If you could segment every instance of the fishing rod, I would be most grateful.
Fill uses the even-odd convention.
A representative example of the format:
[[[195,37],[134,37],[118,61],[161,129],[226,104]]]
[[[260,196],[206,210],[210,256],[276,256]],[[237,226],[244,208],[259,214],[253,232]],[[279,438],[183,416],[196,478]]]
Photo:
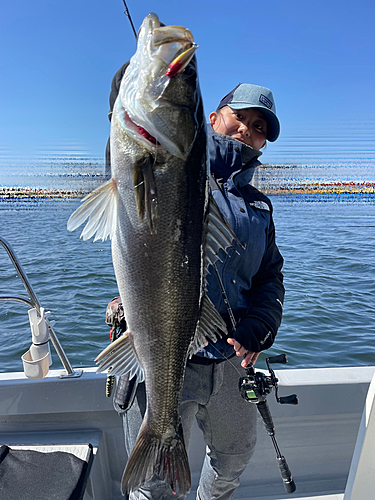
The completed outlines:
[[[268,394],[275,388],[275,393],[276,401],[281,404],[290,404],[294,405],[298,404],[298,398],[295,394],[284,397],[278,397],[278,381],[273,370],[270,366],[270,363],[281,363],[285,364],[289,361],[284,353],[278,356],[268,357],[266,361],[270,376],[266,376],[263,372],[256,372],[251,362],[246,369],[247,377],[241,377],[239,381],[239,389],[242,397],[247,401],[256,404],[258,410],[261,416],[267,432],[271,439],[276,452],[276,457],[285,489],[288,493],[292,493],[296,490],[296,486],[292,477],[292,475],[285,458],[281,453],[276,440],[274,426],[272,416],[266,399]]]
[[[266,398],[274,388],[275,392],[276,401],[281,404],[290,404],[294,405],[298,404],[298,398],[295,394],[283,397],[278,397],[278,380],[274,372],[270,366],[270,363],[281,363],[285,364],[289,361],[285,354],[266,358],[266,362],[270,375],[268,376],[261,372],[255,372],[253,364],[250,362],[246,369],[246,376],[239,379],[239,390],[242,397],[248,402],[255,403],[262,419],[267,432],[271,439],[276,453],[276,458],[285,489],[288,493],[292,493],[296,491],[296,486],[285,458],[281,453],[276,440],[274,426],[272,416]],[[214,266],[224,302],[227,308],[234,332],[237,327],[235,317],[231,307],[222,281],[215,262]]]
[[[133,32],[137,41],[138,38],[137,33],[134,26],[130,13],[129,9],[128,8],[125,0],[123,0],[124,8],[125,8],[124,13],[128,18],[132,28]]]

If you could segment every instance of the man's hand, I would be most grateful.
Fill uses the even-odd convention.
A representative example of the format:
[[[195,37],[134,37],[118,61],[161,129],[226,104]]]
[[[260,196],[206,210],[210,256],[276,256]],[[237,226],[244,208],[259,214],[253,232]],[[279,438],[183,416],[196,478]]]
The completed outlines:
[[[233,338],[228,338],[227,341],[229,344],[233,345],[237,356],[244,356],[244,360],[242,361],[241,366],[245,368],[251,362],[254,366],[260,353],[258,352],[253,352],[249,351]]]

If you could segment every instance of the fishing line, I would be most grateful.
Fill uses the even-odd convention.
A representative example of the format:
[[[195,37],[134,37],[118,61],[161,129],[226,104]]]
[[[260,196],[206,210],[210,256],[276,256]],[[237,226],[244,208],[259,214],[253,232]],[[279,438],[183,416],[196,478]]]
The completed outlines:
[[[222,295],[225,305],[226,305],[230,320],[231,320],[233,331],[237,330],[237,326],[235,318],[233,312],[226,294],[224,286],[220,276],[215,262],[213,266],[215,270]]]
[[[126,0],[123,0],[124,8],[125,8],[124,13],[128,18],[132,28],[133,32],[137,41],[138,38],[137,33],[134,26],[129,10],[125,1]]]
[[[228,361],[231,366],[236,370],[238,374],[242,377],[243,373],[231,362],[230,358],[229,358],[223,354],[221,352],[214,344],[209,344],[219,353],[220,353],[223,358],[227,361]]]
[[[237,326],[234,314],[229,302],[224,286],[215,262],[212,265],[214,268],[218,281],[221,291],[222,297],[227,309],[230,320],[232,324],[232,331],[234,332],[237,328]],[[230,360],[230,358],[226,357],[214,344],[210,344],[225,360],[229,362],[231,366],[235,369],[240,376],[242,376],[242,374],[234,364]]]

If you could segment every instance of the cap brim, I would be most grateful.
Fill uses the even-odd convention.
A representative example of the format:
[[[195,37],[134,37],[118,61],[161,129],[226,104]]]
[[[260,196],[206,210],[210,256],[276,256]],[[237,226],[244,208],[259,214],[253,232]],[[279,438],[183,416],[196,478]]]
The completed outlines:
[[[266,116],[267,126],[267,140],[270,142],[275,142],[279,136],[280,132],[280,124],[278,119],[276,115],[272,111],[267,108],[263,106],[255,105],[249,105],[245,103],[231,103],[227,105],[233,109],[245,109],[252,108],[259,109]]]

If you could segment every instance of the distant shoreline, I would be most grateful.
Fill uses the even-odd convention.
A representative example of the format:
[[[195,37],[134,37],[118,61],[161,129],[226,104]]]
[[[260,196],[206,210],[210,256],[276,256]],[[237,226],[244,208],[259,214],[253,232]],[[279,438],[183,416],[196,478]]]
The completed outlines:
[[[0,187],[0,200],[38,199],[74,199],[81,198],[89,193],[91,190],[83,189],[47,189],[31,187]]]
[[[320,182],[298,183],[292,186],[274,186],[270,183],[260,190],[267,195],[295,195],[301,194],[305,195],[312,194],[375,194],[375,182],[342,182],[338,181],[336,182]],[[27,200],[64,199],[79,199],[89,194],[92,190],[86,188],[74,189],[57,189],[30,187],[0,187],[0,200]]]
[[[343,182],[339,181],[335,182],[318,182],[300,183],[293,186],[269,186],[262,191],[269,195],[276,195],[301,194],[305,195],[312,194],[375,194],[375,182],[347,181]]]

